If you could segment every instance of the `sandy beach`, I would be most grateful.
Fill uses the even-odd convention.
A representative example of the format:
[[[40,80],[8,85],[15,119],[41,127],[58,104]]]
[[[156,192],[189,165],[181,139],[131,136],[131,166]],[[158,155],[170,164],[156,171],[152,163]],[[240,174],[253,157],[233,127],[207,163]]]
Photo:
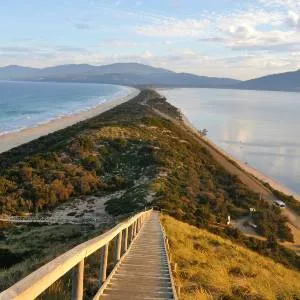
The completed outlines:
[[[36,127],[28,128],[18,132],[9,133],[4,135],[0,136],[0,153],[7,151],[13,148],[21,145],[36,139],[40,137],[72,125],[76,123],[93,117],[113,108],[114,107],[127,101],[133,98],[138,95],[140,91],[136,89],[133,92],[126,96],[121,98],[112,100],[102,104],[92,109],[83,112],[60,118],[58,118],[48,123],[42,124]]]

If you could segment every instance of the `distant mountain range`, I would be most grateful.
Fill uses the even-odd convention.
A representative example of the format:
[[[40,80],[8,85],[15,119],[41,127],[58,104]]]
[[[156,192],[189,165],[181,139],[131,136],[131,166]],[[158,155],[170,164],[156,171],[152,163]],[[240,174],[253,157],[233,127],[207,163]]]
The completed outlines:
[[[300,91],[300,70],[297,71],[275,74],[262,77],[238,83],[236,87],[241,89],[260,90],[286,91]]]
[[[300,91],[300,70],[294,72],[272,75],[246,81],[241,81],[229,78],[223,78],[202,76],[186,73],[179,73],[164,69],[136,63],[117,63],[108,65],[96,66],[85,64],[74,64],[43,68],[42,69],[16,66],[13,65],[0,68],[0,80],[18,80],[41,81],[78,82],[84,82],[103,83],[136,86],[173,87],[196,87],[219,88],[253,89],[256,90],[277,90]]]
[[[234,79],[200,76],[184,73],[177,73],[166,69],[158,68],[136,63],[118,63],[110,65],[94,66],[85,64],[75,65],[64,65],[40,69],[15,66],[9,66],[0,68],[0,80],[20,80],[55,81],[88,82],[116,84],[135,86],[147,85],[160,86],[186,86],[209,87],[226,86],[238,83],[240,81]]]

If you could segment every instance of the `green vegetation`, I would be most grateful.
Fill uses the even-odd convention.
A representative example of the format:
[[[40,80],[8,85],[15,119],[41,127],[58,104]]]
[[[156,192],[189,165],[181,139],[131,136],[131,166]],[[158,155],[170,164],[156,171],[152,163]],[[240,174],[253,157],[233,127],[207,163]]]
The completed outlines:
[[[280,210],[264,201],[259,201],[259,196],[242,183],[237,176],[230,174],[216,162],[208,151],[199,144],[193,135],[180,125],[182,117],[179,111],[153,91],[145,90],[136,98],[94,118],[49,135],[0,155],[0,214],[21,214],[50,211],[63,203],[72,205],[72,201],[77,197],[84,199],[85,195],[93,195],[102,196],[119,194],[107,200],[105,209],[112,216],[121,217],[150,205],[155,205],[168,210],[170,214],[178,219],[230,238],[250,248],[290,267],[299,268],[300,264],[299,260],[293,252],[277,245],[277,239],[291,241],[293,237]],[[0,280],[3,284],[2,288],[21,278],[30,271],[69,247],[87,239],[89,235],[98,232],[92,228],[87,228],[87,235],[75,225],[56,226],[13,226],[8,228],[0,227],[0,255],[10,258],[0,266],[2,270]],[[238,218],[248,215],[250,206],[256,208],[256,220],[259,232],[268,238],[267,242],[246,238],[237,230],[225,226],[228,215],[234,218]],[[173,118],[179,124],[169,121],[164,115]],[[77,214],[73,211],[69,214]]]
[[[126,141],[118,138],[109,140],[101,137],[101,130],[92,136],[79,135],[71,139],[67,145],[62,149],[50,152],[46,151],[37,153],[26,157],[21,157],[19,161],[8,166],[1,171],[0,183],[0,211],[3,213],[13,214],[25,212],[36,212],[53,208],[59,204],[75,196],[90,194],[101,191],[114,191],[126,188],[133,185],[133,181],[139,178],[142,169],[148,167],[151,163],[151,153],[147,153],[147,147],[146,143],[134,140]],[[102,130],[110,129],[113,131],[115,127],[106,127]]]
[[[228,240],[203,230],[178,221],[168,216],[163,216],[162,221],[169,239],[170,251],[172,255],[173,263],[177,263],[177,271],[174,272],[176,284],[181,286],[181,299],[232,299],[236,300],[241,299],[300,299],[300,274],[294,271],[288,269],[266,257],[260,256],[255,253],[235,244]]]

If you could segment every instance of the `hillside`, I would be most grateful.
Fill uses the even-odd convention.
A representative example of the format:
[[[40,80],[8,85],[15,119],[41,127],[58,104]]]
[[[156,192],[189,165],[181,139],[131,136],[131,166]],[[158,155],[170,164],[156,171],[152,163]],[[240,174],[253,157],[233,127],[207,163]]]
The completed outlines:
[[[300,70],[298,71],[275,74],[262,77],[246,81],[239,83],[236,86],[237,88],[255,90],[259,90],[282,91],[300,91]]]
[[[9,66],[0,68],[0,80],[21,80],[56,81],[81,82],[89,82],[98,83],[117,84],[135,86],[141,85],[170,86],[181,86],[210,87],[225,86],[235,84],[240,81],[228,78],[222,78],[202,76],[193,75],[193,74],[178,73],[161,68],[157,68],[139,63],[116,63],[111,65],[96,66],[84,64],[76,65],[64,65],[39,69],[33,68],[28,68],[17,66]]]
[[[300,269],[300,258],[292,251],[278,245],[277,241],[292,241],[293,237],[284,217],[278,208],[264,200],[258,201],[259,195],[242,182],[238,176],[232,174],[223,167],[193,133],[184,127],[181,112],[153,90],[144,90],[135,98],[100,115],[21,146],[0,155],[0,215],[32,215],[64,220],[69,225],[16,225],[8,226],[0,222],[0,256],[7,258],[0,260],[0,269],[5,269],[0,276],[0,288],[4,288],[23,277],[40,264],[89,236],[103,230],[103,226],[110,226],[133,212],[142,210],[147,206],[157,206],[168,211],[178,219],[219,234],[267,256],[293,269]],[[234,220],[248,215],[250,207],[256,207],[256,217],[260,220],[257,230],[268,239],[262,241],[245,237],[238,230],[225,226],[229,214]],[[79,224],[87,219],[92,220],[88,225]]]
[[[177,270],[174,274],[176,283],[181,286],[181,299],[185,300],[222,299],[270,299],[300,299],[300,273],[288,269],[266,257],[261,256],[238,245],[228,240],[206,231],[176,220],[167,216],[162,216],[162,222],[167,234],[170,245],[170,253],[172,254],[173,266],[177,262]]]

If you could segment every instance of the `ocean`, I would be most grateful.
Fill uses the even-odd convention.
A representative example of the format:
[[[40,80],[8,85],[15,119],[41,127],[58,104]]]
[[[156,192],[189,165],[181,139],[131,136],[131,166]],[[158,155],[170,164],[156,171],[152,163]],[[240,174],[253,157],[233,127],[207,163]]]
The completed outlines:
[[[267,175],[300,195],[300,93],[274,92],[219,89],[186,89],[179,89],[159,90],[165,96],[169,102],[182,110],[192,124],[198,129],[208,129],[207,137],[232,156]]]
[[[41,124],[47,123],[55,119],[81,112],[95,107],[106,102],[126,96],[132,92],[132,88],[112,85],[100,84],[64,83],[24,82],[0,81],[0,135],[23,130],[23,129],[37,126]]]

